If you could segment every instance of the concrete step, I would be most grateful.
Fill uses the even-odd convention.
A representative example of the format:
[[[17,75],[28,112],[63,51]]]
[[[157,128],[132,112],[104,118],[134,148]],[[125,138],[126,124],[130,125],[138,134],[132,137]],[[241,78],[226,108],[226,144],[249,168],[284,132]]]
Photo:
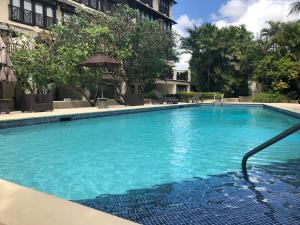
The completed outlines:
[[[108,106],[121,105],[114,99],[108,99],[107,102]]]

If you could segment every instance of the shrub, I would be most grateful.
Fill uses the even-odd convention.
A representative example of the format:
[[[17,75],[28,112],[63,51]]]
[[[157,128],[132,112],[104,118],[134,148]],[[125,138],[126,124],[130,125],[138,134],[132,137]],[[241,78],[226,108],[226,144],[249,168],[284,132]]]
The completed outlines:
[[[144,94],[144,98],[147,99],[156,99],[156,96],[152,90],[151,92],[145,93]]]
[[[193,96],[199,93],[199,92],[178,92],[180,93],[176,93],[175,96],[179,101],[184,102],[189,102]],[[220,97],[221,99],[222,93],[216,92],[200,92],[202,94],[202,98],[205,100],[209,99],[213,99],[214,97],[214,96],[219,99]]]
[[[175,94],[176,99],[182,102],[189,102],[189,100],[193,97],[195,93],[193,92],[179,92]]]
[[[213,99],[214,97],[214,96],[219,99],[221,98],[222,94],[223,93],[217,92],[201,92],[202,94],[202,98],[205,99]]]
[[[161,92],[161,95],[167,97],[174,97],[181,102],[189,102],[193,96],[199,93],[199,92],[179,92],[175,94],[169,94]],[[205,100],[206,99],[213,99],[214,97],[214,96],[219,99],[221,98],[222,94],[223,93],[217,92],[200,92],[202,94],[202,98]],[[152,92],[145,93],[144,96],[145,98],[152,99],[156,99],[156,98],[155,94],[151,91]]]
[[[282,95],[278,93],[273,93],[261,92],[263,93],[256,94],[253,98],[253,102],[266,103],[278,103],[289,102],[289,98],[286,96]]]

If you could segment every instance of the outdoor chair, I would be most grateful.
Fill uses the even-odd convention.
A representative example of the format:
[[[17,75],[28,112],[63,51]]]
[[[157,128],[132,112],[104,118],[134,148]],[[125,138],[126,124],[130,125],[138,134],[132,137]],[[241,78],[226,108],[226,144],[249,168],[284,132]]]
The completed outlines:
[[[127,106],[135,106],[144,105],[145,101],[144,100],[144,96],[141,94],[125,94],[124,99],[124,104]]]
[[[21,108],[22,112],[27,111],[31,112],[35,112],[52,111],[53,109],[53,96],[50,92],[49,94],[36,94],[38,95],[30,94],[26,94],[22,96],[21,104]]]
[[[178,104],[178,100],[176,98],[172,97],[163,97],[159,91],[158,90],[154,90],[153,92],[155,95],[157,99],[159,104],[163,104],[165,102],[168,104]]]
[[[198,93],[194,95],[191,99],[192,103],[196,103],[200,101],[203,102],[202,94],[200,93]]]
[[[0,99],[0,113],[4,112],[8,114],[9,114],[11,110],[12,100],[10,99]]]

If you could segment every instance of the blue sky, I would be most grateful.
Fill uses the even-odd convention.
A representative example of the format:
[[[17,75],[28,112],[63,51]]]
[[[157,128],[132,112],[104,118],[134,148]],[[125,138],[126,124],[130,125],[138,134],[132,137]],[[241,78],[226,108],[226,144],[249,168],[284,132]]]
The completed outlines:
[[[175,5],[173,9],[173,16],[176,21],[181,15],[186,14],[191,18],[197,18],[201,17],[205,22],[211,22],[211,15],[212,13],[216,14],[220,8],[222,4],[226,3],[228,1],[226,0],[177,0],[178,4]]]
[[[300,18],[300,15],[287,16],[291,8],[291,3],[296,0],[177,0],[178,4],[175,5],[173,9],[173,19],[178,23],[173,27],[180,35],[185,37],[188,35],[185,29],[194,25],[199,26],[205,22],[209,22],[215,24],[219,27],[244,24],[249,31],[253,33],[254,37],[259,35],[261,30],[262,29],[268,26],[266,21],[279,21],[283,22],[292,21]],[[190,54],[182,54],[180,57],[180,61],[177,65],[177,68],[186,69],[189,67],[188,63],[190,59]]]

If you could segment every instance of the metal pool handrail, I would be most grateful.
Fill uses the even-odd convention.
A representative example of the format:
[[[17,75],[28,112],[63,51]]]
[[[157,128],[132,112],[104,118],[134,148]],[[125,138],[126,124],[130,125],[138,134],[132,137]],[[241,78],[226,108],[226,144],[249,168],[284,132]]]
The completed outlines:
[[[300,130],[300,123],[297,124],[293,126],[281,133],[271,139],[267,141],[250,151],[245,154],[242,160],[242,169],[243,175],[245,180],[249,181],[249,177],[247,171],[247,162],[248,158],[270,146],[279,141],[296,132],[299,130]]]

